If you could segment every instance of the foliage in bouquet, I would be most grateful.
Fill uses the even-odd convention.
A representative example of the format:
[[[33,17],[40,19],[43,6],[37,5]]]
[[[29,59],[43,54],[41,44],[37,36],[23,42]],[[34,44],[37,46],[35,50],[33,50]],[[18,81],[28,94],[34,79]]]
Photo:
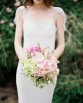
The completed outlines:
[[[24,75],[29,76],[34,82],[36,86],[43,87],[47,84],[54,83],[54,79],[56,75],[57,77],[59,73],[59,70],[57,64],[58,63],[60,62],[56,59],[54,60],[53,61],[50,57],[51,52],[49,50],[45,49],[41,49],[40,47],[33,47],[29,49],[27,49],[27,56],[21,59],[20,61],[23,65],[23,71]],[[49,54],[48,56],[47,52],[47,50]]]

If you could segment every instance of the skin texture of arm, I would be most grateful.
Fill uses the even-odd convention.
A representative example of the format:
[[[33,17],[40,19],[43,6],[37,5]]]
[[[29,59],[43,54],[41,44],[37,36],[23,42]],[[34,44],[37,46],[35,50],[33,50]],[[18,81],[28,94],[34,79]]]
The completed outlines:
[[[22,14],[18,9],[16,12],[16,25],[15,36],[14,43],[15,51],[17,55],[18,59],[20,59],[24,57],[25,53],[24,49],[22,47]]]
[[[58,44],[53,54],[54,58],[55,56],[57,60],[60,56],[61,56],[63,52],[65,47],[65,43],[64,32],[63,21],[64,23],[64,17],[59,13],[57,16],[56,21],[57,31],[57,35],[58,33],[57,38]]]

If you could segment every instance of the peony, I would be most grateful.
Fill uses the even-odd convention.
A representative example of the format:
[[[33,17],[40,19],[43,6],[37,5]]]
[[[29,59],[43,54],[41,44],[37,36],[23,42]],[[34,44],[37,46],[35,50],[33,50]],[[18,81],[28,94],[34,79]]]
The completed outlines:
[[[38,63],[37,65],[36,74],[40,76],[43,75],[44,75],[51,72],[56,71],[57,67],[58,69],[57,62],[49,60],[43,60],[43,61]]]
[[[5,22],[5,20],[1,20],[0,23],[0,24],[4,24]]]
[[[43,61],[45,59],[43,54],[37,52],[32,58],[32,59],[38,63],[39,62]]]
[[[10,28],[11,27],[14,27],[14,23],[9,23]]]

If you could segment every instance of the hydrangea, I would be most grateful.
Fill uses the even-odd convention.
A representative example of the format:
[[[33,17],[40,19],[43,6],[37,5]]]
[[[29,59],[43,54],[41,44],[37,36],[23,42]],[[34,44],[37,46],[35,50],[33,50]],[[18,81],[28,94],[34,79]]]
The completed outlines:
[[[41,48],[39,47],[34,47],[27,49],[27,53],[28,55],[24,58],[19,61],[23,64],[23,71],[24,75],[25,75],[31,78],[35,84],[35,85],[39,87],[43,87],[47,84],[54,83],[54,77],[57,76],[58,76],[59,72],[58,65],[56,64],[60,62],[57,60],[52,60],[47,58],[46,56],[47,55],[43,53]]]

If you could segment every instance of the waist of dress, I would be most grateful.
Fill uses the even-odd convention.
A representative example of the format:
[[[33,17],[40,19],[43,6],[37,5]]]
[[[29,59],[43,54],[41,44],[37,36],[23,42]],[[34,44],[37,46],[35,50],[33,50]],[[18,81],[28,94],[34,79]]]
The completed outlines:
[[[56,49],[55,48],[55,42],[52,40],[53,41],[49,40],[45,41],[41,40],[42,41],[35,40],[31,41],[33,40],[24,40],[23,44],[23,48],[25,48],[38,47],[39,46],[43,48],[50,48],[52,50]]]

